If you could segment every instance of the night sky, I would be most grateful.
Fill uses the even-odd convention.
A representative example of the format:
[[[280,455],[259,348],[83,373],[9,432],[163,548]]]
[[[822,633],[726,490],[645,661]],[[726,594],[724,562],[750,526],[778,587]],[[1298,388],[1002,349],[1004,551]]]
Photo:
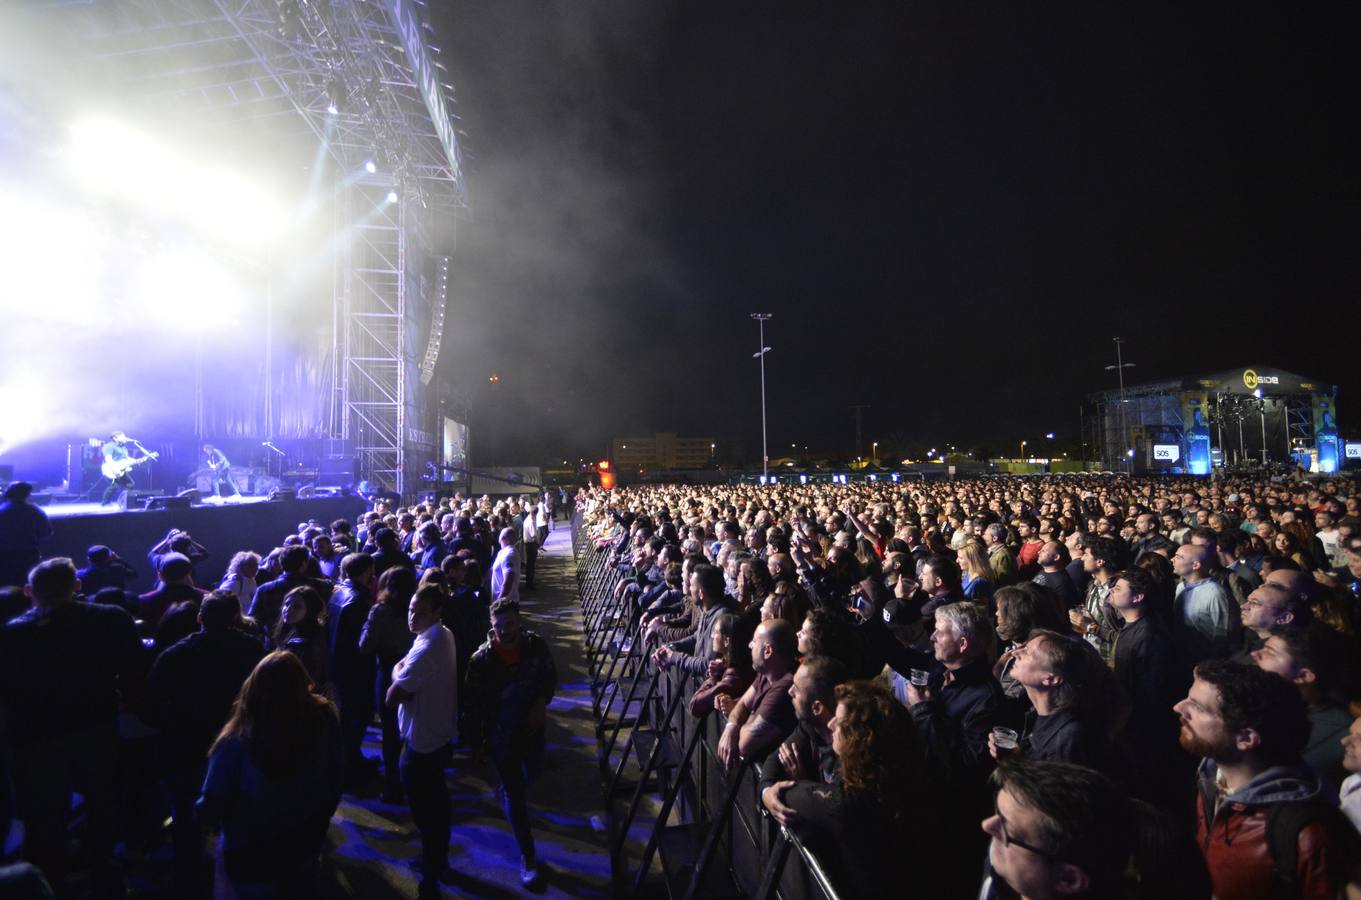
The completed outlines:
[[[1002,449],[1052,430],[1075,446],[1081,395],[1114,386],[1112,336],[1124,336],[1131,383],[1248,365],[1279,367],[1339,384],[1343,431],[1361,419],[1361,382],[1355,367],[1361,84],[1353,21],[1291,5],[1253,18],[1238,9],[1160,12],[1146,4],[1044,6],[1032,4],[552,3],[482,0],[441,5],[440,34],[464,130],[473,210],[459,225],[445,365],[470,400],[475,463],[529,463],[602,453],[611,436],[659,430],[715,436],[730,457],[760,460],[758,330],[747,314],[769,311],[767,379],[772,457],[795,443],[831,453],[853,450],[853,404],[865,403],[864,440],[920,448],[948,443]]]

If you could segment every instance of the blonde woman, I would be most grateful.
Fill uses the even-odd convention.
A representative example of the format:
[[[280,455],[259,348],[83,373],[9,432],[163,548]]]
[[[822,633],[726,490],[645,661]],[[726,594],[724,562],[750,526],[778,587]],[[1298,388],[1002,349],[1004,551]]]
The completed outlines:
[[[229,591],[237,597],[243,609],[248,609],[257,588],[257,577],[261,561],[258,554],[248,551],[235,553],[231,560],[225,577],[219,586],[219,590]]]
[[[962,590],[965,598],[991,607],[994,589],[994,574],[983,545],[975,540],[970,540],[960,547],[957,554],[962,576]]]

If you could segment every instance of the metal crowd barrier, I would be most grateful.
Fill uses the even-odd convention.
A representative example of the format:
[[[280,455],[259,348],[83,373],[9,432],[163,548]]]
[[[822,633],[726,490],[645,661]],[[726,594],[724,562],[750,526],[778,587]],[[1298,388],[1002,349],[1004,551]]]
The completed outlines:
[[[617,894],[636,897],[656,889],[659,880],[672,900],[732,897],[792,900],[838,900],[837,892],[816,857],[763,809],[759,795],[759,766],[745,759],[730,772],[718,760],[717,745],[726,720],[716,711],[699,720],[688,714],[688,702],[698,682],[675,669],[661,673],[647,662],[633,609],[614,596],[624,574],[609,565],[610,549],[595,549],[579,510],[572,517],[572,534],[599,750],[599,768],[608,816],[611,864]],[[660,805],[641,842],[635,828],[649,795]]]

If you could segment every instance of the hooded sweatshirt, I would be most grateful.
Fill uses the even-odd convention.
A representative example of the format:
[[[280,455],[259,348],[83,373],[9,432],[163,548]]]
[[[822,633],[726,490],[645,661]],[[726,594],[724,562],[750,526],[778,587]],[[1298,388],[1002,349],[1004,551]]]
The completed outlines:
[[[1267,887],[1278,883],[1275,865],[1266,841],[1267,812],[1273,804],[1312,801],[1330,802],[1319,776],[1305,766],[1281,766],[1269,768],[1232,793],[1222,792],[1216,763],[1205,758],[1198,772],[1197,836],[1210,873],[1215,900],[1255,900],[1276,895]],[[1323,822],[1310,822],[1299,833],[1296,879],[1301,900],[1335,898],[1345,883],[1347,870],[1356,861],[1351,857],[1349,836],[1332,833]]]

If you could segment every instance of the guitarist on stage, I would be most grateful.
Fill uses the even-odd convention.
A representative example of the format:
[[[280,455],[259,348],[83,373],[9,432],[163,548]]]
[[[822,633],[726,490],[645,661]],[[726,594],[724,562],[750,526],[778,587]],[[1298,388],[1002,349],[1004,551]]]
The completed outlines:
[[[210,444],[204,444],[202,449],[205,456],[205,465],[211,470],[210,479],[212,483],[214,496],[221,498],[221,486],[224,482],[231,490],[234,497],[240,500],[241,492],[230,471],[230,462],[222,451]]]
[[[141,464],[156,459],[158,454],[149,452],[136,441],[131,441],[122,431],[112,433],[109,441],[103,445],[101,451],[103,458],[101,472],[110,480],[110,484],[103,494],[102,505],[108,505],[112,503],[135,484],[131,474],[132,469]],[[130,443],[141,452],[142,456],[132,457],[126,447]]]

